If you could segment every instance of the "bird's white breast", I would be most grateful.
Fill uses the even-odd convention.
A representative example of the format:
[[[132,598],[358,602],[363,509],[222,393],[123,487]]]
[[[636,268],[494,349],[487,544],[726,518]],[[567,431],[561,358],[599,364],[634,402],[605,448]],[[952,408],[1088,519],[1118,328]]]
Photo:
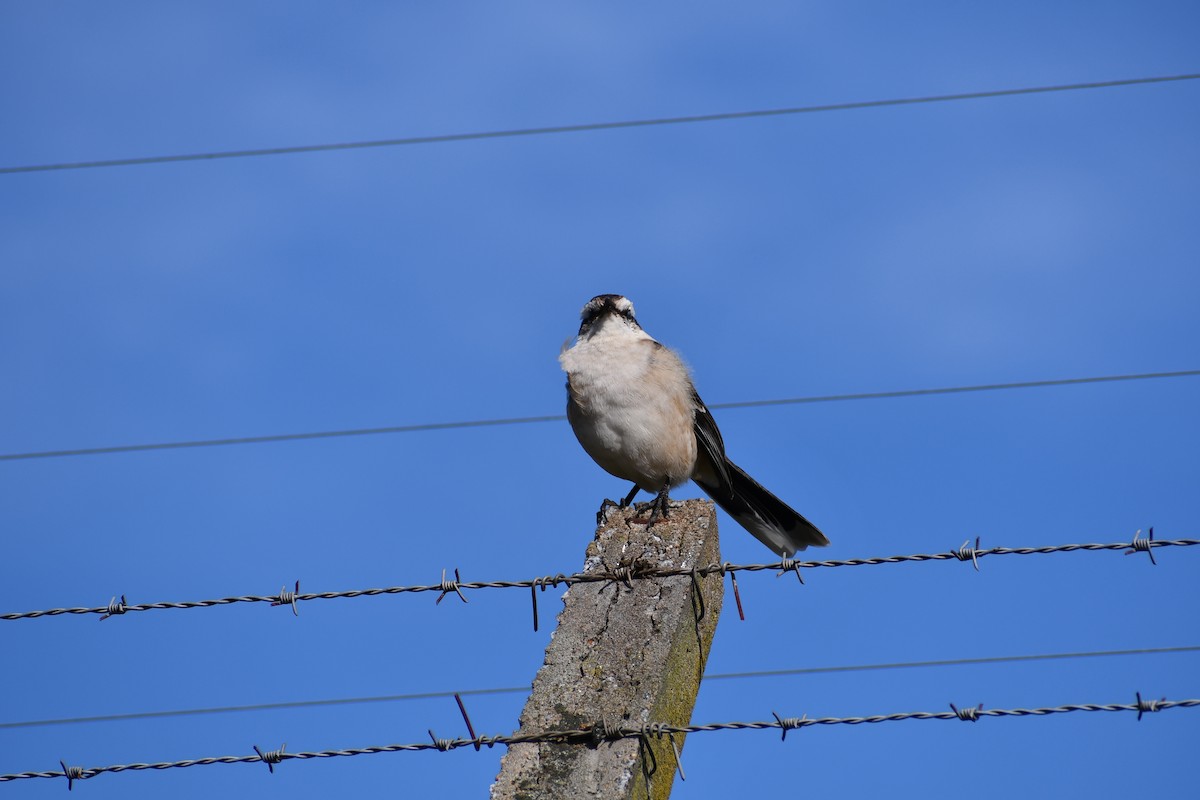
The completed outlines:
[[[690,379],[680,358],[639,329],[617,324],[607,324],[560,354],[559,361],[569,378],[568,418],[582,446],[602,468],[616,476],[633,481],[651,492],[689,480],[696,460],[696,443],[692,425],[694,406]]]

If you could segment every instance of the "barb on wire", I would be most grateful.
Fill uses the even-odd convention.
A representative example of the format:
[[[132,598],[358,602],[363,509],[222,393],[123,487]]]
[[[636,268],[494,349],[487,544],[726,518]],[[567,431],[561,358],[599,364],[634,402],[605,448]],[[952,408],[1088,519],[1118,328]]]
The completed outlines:
[[[1143,714],[1174,708],[1200,708],[1200,699],[1145,701],[1138,692],[1136,702],[1125,704],[1075,704],[1036,708],[986,709],[975,707],[939,712],[910,712],[865,716],[810,718],[806,716],[785,718],[772,711],[774,720],[742,721],[680,726],[659,722],[650,722],[635,726],[622,726],[604,718],[589,726],[577,729],[534,732],[440,740],[430,729],[430,742],[426,742],[310,752],[285,753],[283,749],[265,752],[254,746],[255,755],[212,757],[171,762],[125,764],[90,768],[70,767],[61,761],[62,771],[33,771],[0,775],[0,782],[39,778],[67,778],[69,788],[75,780],[87,779],[103,773],[180,768],[215,764],[266,763],[273,773],[273,765],[281,761],[352,756],[390,752],[437,751],[444,752],[470,746],[487,746],[535,743],[592,745],[606,741],[637,738],[646,743],[651,736],[659,738],[701,732],[775,729],[783,731],[815,726],[872,724],[913,720],[976,720],[982,717],[1038,717],[1077,712],[1137,712],[1139,721]]]
[[[1152,548],[1154,544],[1154,530],[1151,526],[1148,531],[1148,537],[1141,537],[1141,529],[1137,531],[1130,545],[1130,549],[1124,552],[1125,555],[1130,555],[1140,551],[1143,551],[1147,553],[1152,564],[1156,566],[1156,561],[1154,557]]]
[[[433,744],[434,748],[441,752],[445,752],[455,748],[455,740],[451,739],[442,739],[437,737],[431,729],[426,730]]]
[[[455,580],[447,580],[444,570],[442,580],[437,584],[308,593],[297,593],[285,592],[271,596],[243,595],[210,600],[132,604],[110,602],[108,606],[59,608],[2,614],[0,620],[13,620],[65,615],[101,614],[106,616],[152,610],[202,608],[243,603],[293,604],[312,600],[350,598],[438,591],[440,600],[450,592],[455,592],[463,602],[468,602],[462,590],[501,589],[535,589],[539,587],[601,582],[631,586],[634,580],[679,577],[721,575],[745,572],[773,571],[779,573],[808,569],[970,559],[976,566],[980,558],[1003,555],[1037,555],[1086,551],[1145,551],[1153,558],[1153,549],[1165,547],[1186,547],[1200,545],[1200,539],[1156,540],[1150,537],[1140,537],[1140,530],[1130,542],[1067,544],[1036,547],[975,549],[964,546],[949,552],[838,560],[795,561],[791,559],[776,562],[738,565],[726,562],[697,567],[643,568],[620,567],[604,571],[554,575],[523,580],[461,581],[456,569]],[[735,580],[735,599],[740,600]]]
[[[963,721],[977,722],[979,718],[979,714],[984,710],[982,702],[975,707],[965,707],[960,709],[953,703],[948,704],[957,718]]]
[[[253,745],[253,748],[257,754],[259,759],[267,765],[270,773],[274,774],[274,765],[280,762],[290,755],[285,752],[287,744],[285,743],[277,750],[263,752],[257,745]]]
[[[296,580],[294,586],[294,591],[287,591],[286,587],[282,587],[280,593],[270,605],[274,606],[290,605],[293,612],[294,616],[298,616],[298,610],[296,604],[297,595],[299,592],[300,581]]]
[[[965,541],[959,549],[954,552],[955,557],[961,561],[971,560],[975,571],[979,572],[978,557],[981,537],[976,536],[974,548],[969,545],[970,540]]]
[[[800,572],[800,563],[790,558],[784,558],[779,564],[779,571],[776,575],[777,579],[790,571],[795,574],[800,584],[804,585],[804,580]]]
[[[1165,697],[1160,700],[1143,700],[1139,690],[1136,694],[1136,702],[1135,706],[1138,713],[1137,719],[1140,723],[1144,713],[1153,713],[1159,711],[1163,706],[1166,701]]]
[[[83,773],[83,768],[76,766],[68,766],[64,761],[60,759],[60,764],[63,770],[63,776],[68,779],[68,791],[73,790],[73,785],[75,780],[81,780],[86,777]]]
[[[452,591],[465,603],[469,602],[460,589],[462,583],[458,568],[454,569],[455,580],[449,582],[446,578],[446,570],[442,569],[442,577],[438,586],[440,593],[434,605],[440,604],[447,594]]]
[[[788,730],[801,728],[809,721],[806,714],[799,718],[791,717],[782,717],[777,713],[773,711],[772,713],[776,720],[781,731],[781,741],[786,741],[786,735]]]
[[[119,603],[114,595],[100,619],[101,622],[112,617],[126,613],[127,607],[127,603],[125,595],[121,595]]]

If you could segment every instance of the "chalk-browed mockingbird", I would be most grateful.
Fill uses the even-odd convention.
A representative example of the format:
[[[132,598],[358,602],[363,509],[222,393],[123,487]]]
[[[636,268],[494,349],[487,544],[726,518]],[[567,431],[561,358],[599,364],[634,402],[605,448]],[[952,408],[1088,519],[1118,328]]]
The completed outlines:
[[[742,526],[779,555],[787,558],[811,545],[828,546],[828,539],[812,524],[729,460],[716,423],[694,388],[688,370],[676,354],[644,332],[636,320],[632,303],[622,295],[604,294],[591,299],[581,311],[581,325],[575,343],[561,351],[559,361],[568,376],[567,418],[584,450],[608,473],[634,483],[632,490],[619,504],[605,499],[601,514],[611,505],[628,506],[641,489],[657,494],[650,511],[649,524],[669,514],[669,490],[691,479]]]

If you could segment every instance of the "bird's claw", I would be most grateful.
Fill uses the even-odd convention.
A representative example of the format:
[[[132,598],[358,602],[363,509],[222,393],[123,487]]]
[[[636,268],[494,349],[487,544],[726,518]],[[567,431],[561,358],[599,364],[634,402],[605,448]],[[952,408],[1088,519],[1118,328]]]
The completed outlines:
[[[657,495],[654,500],[636,506],[639,516],[632,521],[639,524],[645,524],[648,528],[653,526],[656,522],[669,517],[670,501],[667,491],[665,490]],[[639,515],[648,510],[649,516],[644,518]]]
[[[596,512],[596,522],[598,526],[608,523],[608,512],[610,508],[623,508],[619,503],[606,497],[602,502],[600,509]]]

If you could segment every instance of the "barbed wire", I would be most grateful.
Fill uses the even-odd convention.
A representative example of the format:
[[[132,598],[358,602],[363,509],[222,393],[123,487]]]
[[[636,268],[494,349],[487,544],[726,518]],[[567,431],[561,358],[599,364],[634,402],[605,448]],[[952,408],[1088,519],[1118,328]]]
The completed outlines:
[[[265,751],[254,745],[255,755],[211,757],[168,762],[123,764],[88,768],[68,765],[60,760],[61,771],[32,771],[0,775],[0,782],[41,778],[67,778],[70,789],[74,782],[105,773],[182,768],[218,764],[265,763],[273,774],[275,765],[284,761],[342,757],[395,752],[437,751],[445,752],[469,746],[478,751],[483,747],[532,743],[596,746],[600,743],[635,738],[647,743],[651,737],[659,739],[679,734],[707,732],[778,729],[784,742],[788,731],[814,726],[871,724],[915,720],[956,720],[974,722],[986,717],[1038,717],[1077,712],[1137,712],[1139,722],[1143,715],[1173,708],[1191,708],[1200,706],[1200,699],[1172,700],[1145,700],[1138,691],[1134,704],[1074,704],[1038,708],[984,709],[982,705],[960,708],[950,703],[950,711],[933,712],[925,711],[850,717],[783,717],[773,711],[774,720],[740,721],[682,726],[656,722],[633,726],[602,719],[584,728],[486,736],[476,736],[461,700],[459,706],[472,738],[439,738],[430,730],[430,741],[359,748],[288,753],[285,744],[279,750]]]
[[[1184,547],[1200,545],[1200,539],[1155,540],[1152,527],[1146,537],[1139,529],[1130,542],[1068,544],[1018,548],[1000,547],[980,549],[978,536],[973,547],[969,541],[949,552],[837,560],[806,560],[783,559],[777,562],[751,564],[713,563],[704,566],[682,567],[656,567],[637,563],[597,572],[562,573],[521,580],[463,581],[457,569],[453,580],[448,580],[444,569],[439,583],[310,593],[299,593],[300,581],[295,581],[294,590],[282,589],[277,595],[242,595],[208,600],[130,604],[124,595],[112,598],[107,606],[95,607],[69,607],[2,614],[0,620],[15,620],[70,615],[100,615],[100,621],[131,612],[204,608],[243,603],[267,603],[273,606],[288,606],[298,615],[297,603],[315,600],[341,599],[415,593],[438,592],[437,604],[452,592],[466,604],[465,590],[525,588],[531,590],[534,630],[538,630],[537,591],[552,587],[601,582],[630,584],[635,580],[690,576],[695,580],[716,574],[732,576],[738,572],[776,571],[778,577],[792,571],[802,584],[801,570],[947,560],[970,561],[978,571],[980,558],[1003,555],[1036,555],[1088,551],[1124,551],[1126,555],[1144,551],[1155,564],[1153,549],[1165,547]]]

